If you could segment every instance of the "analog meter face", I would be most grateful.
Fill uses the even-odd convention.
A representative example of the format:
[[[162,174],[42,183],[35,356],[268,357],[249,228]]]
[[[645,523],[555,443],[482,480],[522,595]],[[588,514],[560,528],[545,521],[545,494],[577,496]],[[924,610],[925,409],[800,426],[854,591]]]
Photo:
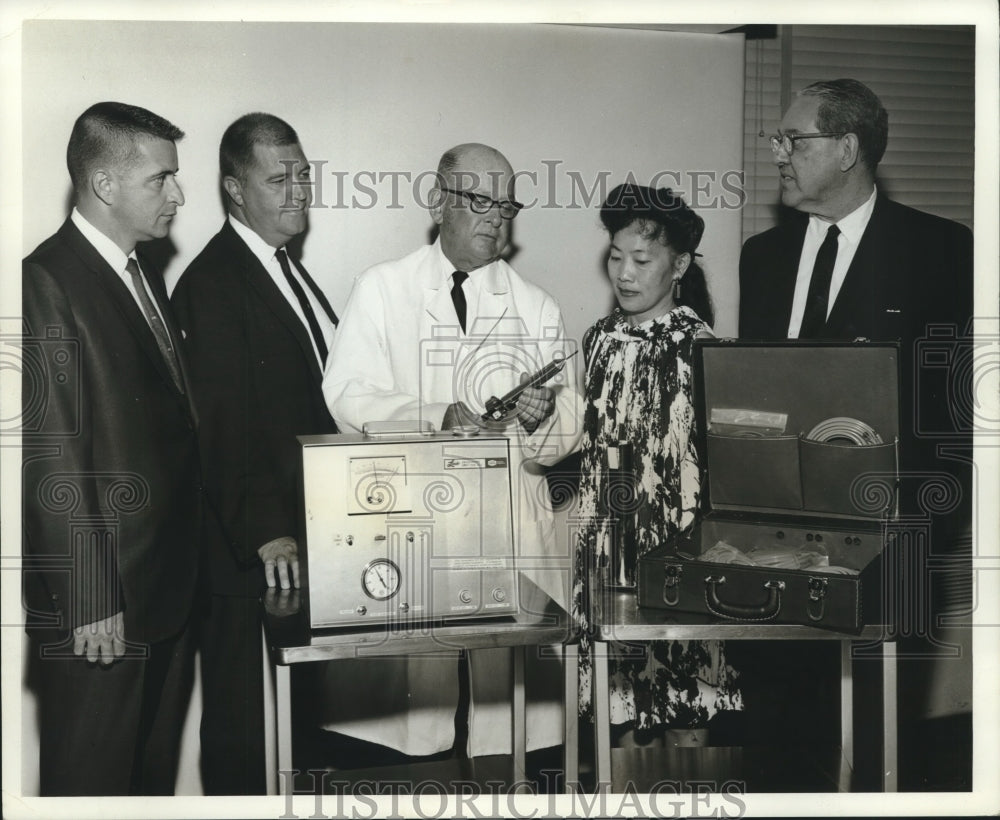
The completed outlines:
[[[380,456],[376,457],[355,457],[350,459],[349,476],[348,513],[352,515],[385,514],[411,512],[412,508],[407,477],[406,460],[405,456]]]
[[[400,587],[401,577],[399,568],[395,563],[387,559],[377,559],[368,563],[362,573],[362,586],[366,595],[375,600],[386,600],[396,595]]]

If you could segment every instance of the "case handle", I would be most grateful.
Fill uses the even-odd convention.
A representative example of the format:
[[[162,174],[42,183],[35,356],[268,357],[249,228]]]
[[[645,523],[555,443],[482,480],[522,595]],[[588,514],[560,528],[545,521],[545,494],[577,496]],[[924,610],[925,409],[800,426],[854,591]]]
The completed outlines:
[[[781,593],[785,586],[784,581],[774,580],[768,580],[762,585],[767,591],[767,599],[763,604],[755,606],[725,603],[720,600],[717,593],[717,588],[726,582],[725,576],[710,576],[705,577],[705,599],[708,610],[719,617],[737,620],[743,620],[762,621],[774,619],[779,613],[781,608]]]

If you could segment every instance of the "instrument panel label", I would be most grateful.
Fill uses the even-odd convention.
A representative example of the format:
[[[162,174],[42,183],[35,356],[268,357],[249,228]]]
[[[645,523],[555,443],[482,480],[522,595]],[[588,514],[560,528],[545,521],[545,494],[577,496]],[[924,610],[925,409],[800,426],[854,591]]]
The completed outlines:
[[[501,557],[474,556],[476,557],[456,557],[448,558],[443,562],[445,567],[449,569],[467,570],[478,569],[506,569],[508,564],[507,560]]]
[[[508,464],[508,457],[488,457],[482,458],[450,457],[444,459],[444,469],[448,470],[459,469],[507,468]]]

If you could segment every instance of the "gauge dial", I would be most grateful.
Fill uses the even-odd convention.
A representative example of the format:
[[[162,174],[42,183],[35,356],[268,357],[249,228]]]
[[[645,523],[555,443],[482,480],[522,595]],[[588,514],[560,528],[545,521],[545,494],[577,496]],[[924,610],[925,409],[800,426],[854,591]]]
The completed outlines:
[[[399,567],[389,559],[377,559],[368,563],[362,573],[362,586],[366,595],[375,600],[386,600],[397,594],[400,586],[401,577]]]
[[[348,494],[348,514],[356,514],[400,513],[412,511],[407,480],[406,461],[405,456],[351,457],[349,481],[353,491]]]

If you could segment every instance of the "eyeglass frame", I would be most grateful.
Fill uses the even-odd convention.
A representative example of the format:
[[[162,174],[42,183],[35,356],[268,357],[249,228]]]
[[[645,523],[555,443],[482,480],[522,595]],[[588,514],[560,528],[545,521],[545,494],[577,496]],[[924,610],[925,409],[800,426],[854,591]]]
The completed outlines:
[[[439,186],[440,190],[462,196],[468,199],[470,210],[478,214],[488,214],[495,206],[503,220],[513,220],[525,205],[514,200],[498,201],[482,194],[472,192],[453,189],[443,186]],[[513,212],[509,216],[504,213],[504,206],[513,207]],[[479,207],[488,202],[488,206],[483,210],[477,210],[477,206]]]
[[[825,138],[840,138],[851,132],[817,132],[801,134],[776,134],[768,137],[772,153],[776,155],[783,150],[789,158],[793,155],[795,148],[795,142],[802,139]],[[785,146],[786,141],[789,147]]]

